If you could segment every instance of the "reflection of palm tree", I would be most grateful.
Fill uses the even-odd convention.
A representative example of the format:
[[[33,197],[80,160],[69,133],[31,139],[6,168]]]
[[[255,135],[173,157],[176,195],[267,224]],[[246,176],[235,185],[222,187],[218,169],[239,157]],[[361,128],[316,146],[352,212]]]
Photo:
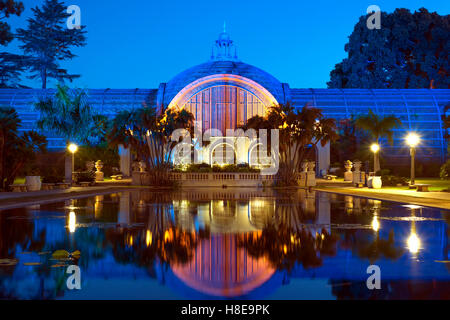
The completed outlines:
[[[370,242],[365,241],[359,238],[357,242],[357,253],[359,257],[364,258],[369,260],[372,264],[381,258],[387,258],[385,259],[395,260],[399,258],[403,255],[404,250],[399,248],[395,248],[394,233],[392,229],[389,233],[389,236],[387,240],[381,239],[378,231],[374,241]]]
[[[267,256],[270,262],[278,269],[282,269],[290,270],[298,263],[302,265],[306,268],[313,268],[321,265],[323,256],[331,256],[336,254],[336,246],[337,238],[323,229],[321,233],[312,234],[310,230],[303,228],[295,230],[282,224],[277,226],[272,225],[268,226],[261,232],[247,234],[243,239],[239,245],[245,248],[249,254],[255,257]]]

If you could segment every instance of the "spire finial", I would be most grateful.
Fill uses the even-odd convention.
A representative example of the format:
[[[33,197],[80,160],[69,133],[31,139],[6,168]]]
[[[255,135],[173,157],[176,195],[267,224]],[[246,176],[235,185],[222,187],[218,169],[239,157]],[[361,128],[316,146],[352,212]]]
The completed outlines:
[[[226,21],[224,21],[223,30],[224,33],[226,33]]]

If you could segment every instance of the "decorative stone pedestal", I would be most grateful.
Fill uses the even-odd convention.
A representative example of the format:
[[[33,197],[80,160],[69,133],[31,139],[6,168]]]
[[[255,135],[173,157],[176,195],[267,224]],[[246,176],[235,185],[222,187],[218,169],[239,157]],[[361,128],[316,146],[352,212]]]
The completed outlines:
[[[353,174],[352,181],[354,185],[365,184],[365,173],[360,171],[361,169],[361,165],[362,165],[361,161],[354,161],[353,164],[354,169]]]
[[[307,174],[307,181],[306,186],[308,187],[312,186],[316,186],[315,168],[315,164],[316,165],[314,161],[311,161],[307,163],[307,169],[308,167]]]
[[[344,181],[352,181],[353,179],[353,174],[351,170],[353,166],[353,163],[349,160],[347,160],[344,164],[344,166],[346,170],[344,173]]]

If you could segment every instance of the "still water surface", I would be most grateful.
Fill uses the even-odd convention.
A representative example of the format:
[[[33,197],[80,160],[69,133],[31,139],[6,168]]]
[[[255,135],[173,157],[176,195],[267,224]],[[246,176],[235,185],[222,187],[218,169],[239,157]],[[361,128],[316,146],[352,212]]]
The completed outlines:
[[[0,211],[0,298],[5,299],[450,299],[449,227],[450,211],[341,195],[300,190],[283,192],[254,190],[205,189],[188,191],[164,192],[137,190]],[[366,285],[368,265],[379,265],[381,272],[381,290],[369,290]],[[67,266],[77,264],[81,271],[81,290],[67,289]]]

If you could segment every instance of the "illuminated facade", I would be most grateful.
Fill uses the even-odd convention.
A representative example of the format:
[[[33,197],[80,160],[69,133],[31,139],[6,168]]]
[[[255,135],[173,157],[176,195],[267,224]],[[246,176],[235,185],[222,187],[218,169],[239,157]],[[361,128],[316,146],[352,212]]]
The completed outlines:
[[[382,151],[386,159],[405,161],[409,159],[409,149],[405,144],[404,138],[408,132],[413,131],[420,133],[422,143],[417,150],[417,157],[422,160],[445,161],[447,145],[441,117],[445,108],[450,102],[450,89],[296,89],[279,81],[267,72],[239,60],[233,42],[224,30],[215,42],[209,61],[183,71],[167,82],[161,83],[157,89],[88,89],[89,103],[103,114],[112,117],[121,110],[128,110],[145,105],[156,106],[160,112],[167,108],[185,108],[192,112],[204,131],[210,129],[219,129],[225,137],[227,129],[234,129],[244,124],[246,120],[256,115],[264,116],[268,106],[279,103],[290,103],[299,109],[307,104],[321,109],[326,117],[334,118],[338,121],[366,113],[371,109],[380,116],[394,114],[400,118],[403,124],[401,128],[394,130],[394,143],[392,147],[385,141],[381,141]],[[34,129],[39,115],[33,110],[33,104],[39,97],[52,95],[55,90],[27,89],[0,89],[0,105],[11,106],[17,110],[21,118],[24,130]],[[330,164],[330,150],[328,145],[316,151],[317,172],[328,169]],[[250,142],[247,150],[236,152],[235,143],[228,141],[223,144],[223,149],[233,149],[236,162],[251,162]],[[65,140],[47,133],[49,140],[49,150],[65,149]],[[121,171],[127,174],[130,166],[129,153],[121,149]],[[204,162],[212,163],[211,155],[215,150],[202,150],[200,159]]]

